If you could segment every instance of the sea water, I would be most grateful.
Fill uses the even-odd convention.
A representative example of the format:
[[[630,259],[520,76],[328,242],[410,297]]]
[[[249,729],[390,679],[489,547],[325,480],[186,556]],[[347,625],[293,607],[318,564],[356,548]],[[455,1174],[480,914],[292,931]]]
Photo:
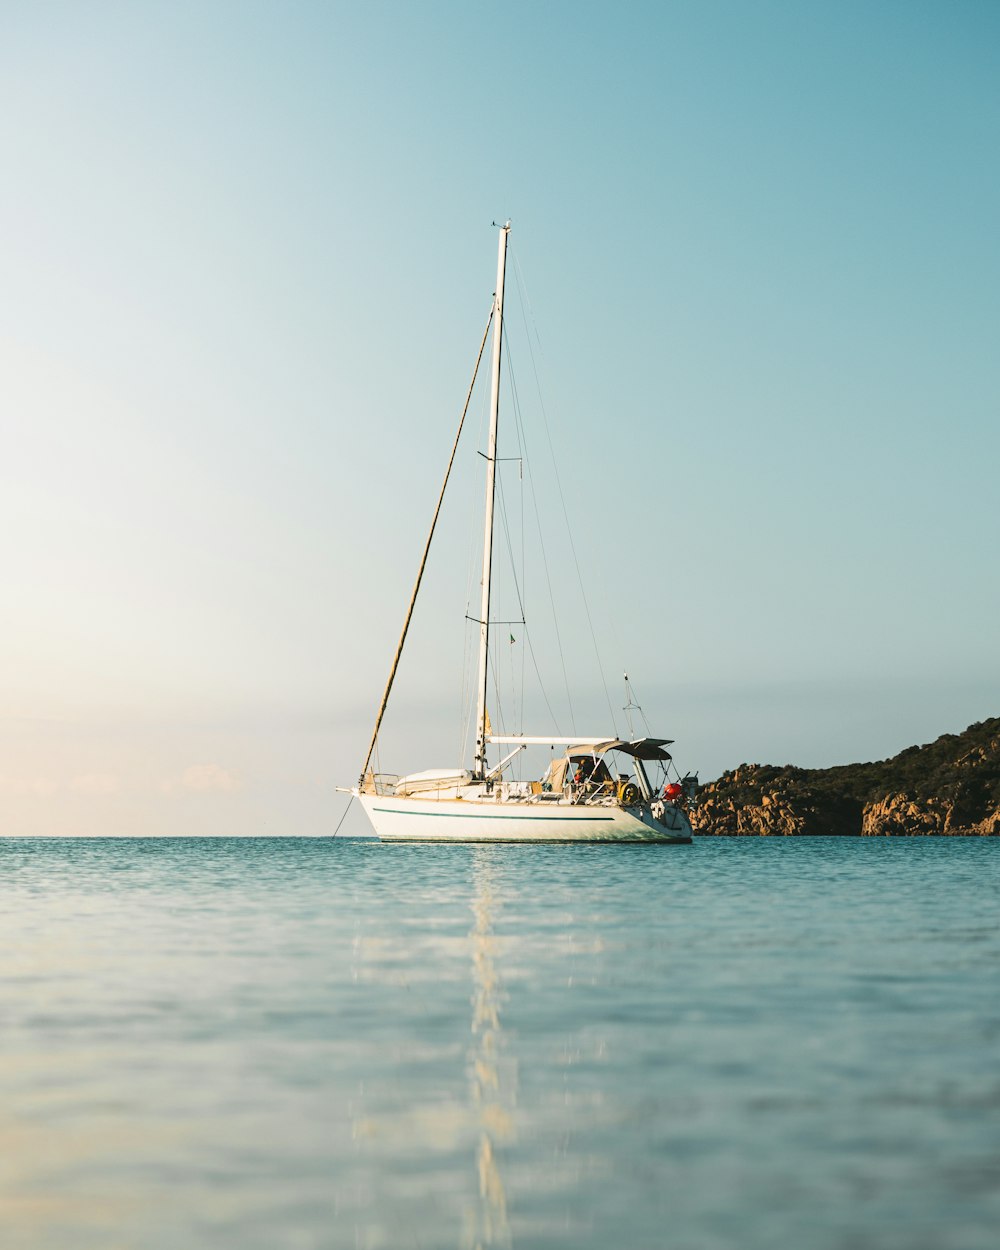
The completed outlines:
[[[0,1244],[7,1250],[249,1250],[446,1247],[882,1250],[995,1250],[1000,1233],[1000,839],[851,839],[699,840],[692,846],[468,847],[385,845],[357,840],[0,840]]]

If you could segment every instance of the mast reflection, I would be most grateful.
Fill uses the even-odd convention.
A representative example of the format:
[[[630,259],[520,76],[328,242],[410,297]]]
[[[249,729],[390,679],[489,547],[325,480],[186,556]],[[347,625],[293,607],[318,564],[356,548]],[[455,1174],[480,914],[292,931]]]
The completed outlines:
[[[493,849],[477,848],[473,852],[473,927],[470,933],[473,975],[470,1069],[472,1112],[478,1124],[477,1162],[479,1197],[466,1244],[473,1250],[513,1246],[507,1211],[507,1198],[496,1148],[514,1139],[511,1110],[514,1094],[511,1081],[506,1080],[501,1062],[504,1042],[501,1023],[502,989],[496,966],[497,945],[493,927],[499,908],[494,889]]]

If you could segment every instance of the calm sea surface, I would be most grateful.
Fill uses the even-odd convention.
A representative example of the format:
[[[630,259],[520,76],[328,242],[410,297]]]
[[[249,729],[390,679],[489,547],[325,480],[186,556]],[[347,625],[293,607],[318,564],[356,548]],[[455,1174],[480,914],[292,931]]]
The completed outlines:
[[[1000,1243],[1000,840],[706,840],[689,847],[396,847],[351,840],[4,840],[0,842],[0,1245],[6,1250],[308,1250],[387,1247],[811,1250],[994,1250]]]

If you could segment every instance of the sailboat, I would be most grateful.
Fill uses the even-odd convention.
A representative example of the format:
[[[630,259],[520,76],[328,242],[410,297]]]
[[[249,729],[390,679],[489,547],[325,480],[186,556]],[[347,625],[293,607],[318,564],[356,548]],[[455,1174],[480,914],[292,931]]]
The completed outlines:
[[[691,843],[691,826],[684,807],[697,785],[696,777],[670,779],[670,739],[651,737],[620,739],[616,733],[585,735],[494,735],[486,705],[490,650],[490,618],[505,272],[510,221],[499,227],[497,280],[491,317],[493,339],[481,595],[475,749],[473,767],[432,769],[405,775],[374,773],[370,766],[402,651],[462,428],[460,423],[401,635],[358,783],[349,792],[358,799],[381,841],[466,843],[473,842],[624,842]],[[549,746],[551,759],[542,777],[531,781],[511,779],[509,764],[519,752],[533,746]],[[495,764],[488,761],[488,748],[513,748]],[[476,366],[477,371],[491,326],[488,322]],[[651,779],[647,764],[659,772],[658,780]]]

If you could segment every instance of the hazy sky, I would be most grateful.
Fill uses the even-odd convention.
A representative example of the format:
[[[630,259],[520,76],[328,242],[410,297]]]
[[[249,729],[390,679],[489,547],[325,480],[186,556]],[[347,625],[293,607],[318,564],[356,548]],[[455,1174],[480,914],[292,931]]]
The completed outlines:
[[[708,778],[745,760],[823,765],[881,757],[1000,712],[1000,433],[1000,8],[990,2],[569,4],[0,3],[0,833],[331,833],[362,759],[494,288],[497,219],[513,218],[508,316],[511,356],[579,731],[604,731],[610,718],[551,472],[551,439],[616,716],[626,664],[653,729],[677,739],[677,763]],[[483,397],[479,392],[380,754],[391,772],[457,762],[471,547],[478,545]],[[531,500],[512,460],[502,471],[514,550],[525,547],[528,624],[559,729],[571,731]],[[528,665],[523,730],[550,729]],[[497,648],[518,683],[525,638]],[[517,456],[509,397],[502,455]],[[501,570],[500,611],[513,605]]]

